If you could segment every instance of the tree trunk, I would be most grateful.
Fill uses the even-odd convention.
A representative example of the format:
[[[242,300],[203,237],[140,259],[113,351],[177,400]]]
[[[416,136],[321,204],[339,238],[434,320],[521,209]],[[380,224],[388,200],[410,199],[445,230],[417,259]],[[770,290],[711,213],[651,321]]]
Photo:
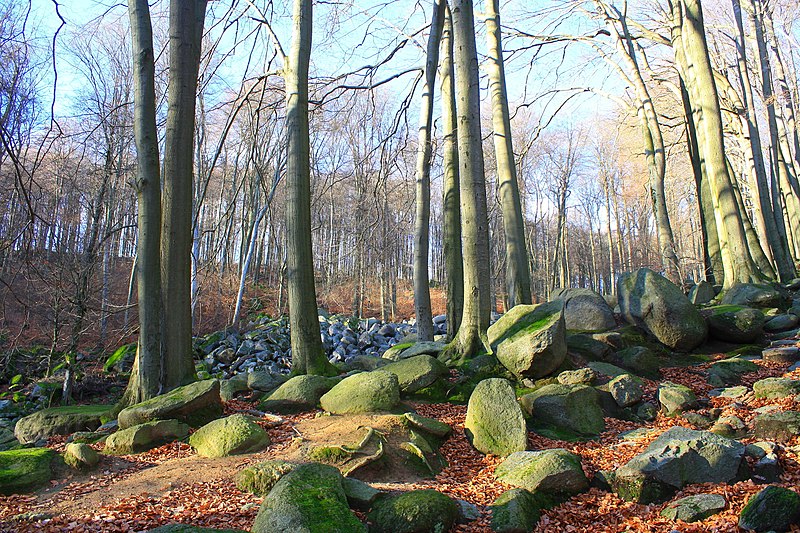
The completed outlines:
[[[161,231],[162,220],[160,167],[156,113],[155,74],[153,41],[148,0],[132,0],[129,5],[134,64],[133,72],[134,86],[134,134],[137,152],[137,168],[136,185],[138,204],[138,228],[137,253],[132,268],[136,273],[138,298],[139,334],[136,358],[127,389],[121,402],[122,407],[154,397],[160,393],[163,361],[162,338]]]
[[[197,84],[206,4],[207,0],[170,0],[170,64],[164,162],[162,241],[162,282],[164,315],[162,343],[164,354],[162,393],[195,380],[192,344],[191,282],[191,266],[193,195],[194,130]]]
[[[312,37],[312,0],[295,0],[293,11],[293,34],[291,48],[285,65],[286,97],[287,112],[286,123],[288,144],[286,176],[287,250],[287,271],[289,310],[293,372],[297,374],[333,374],[335,371],[327,359],[322,346],[319,327],[315,285],[311,232],[310,153],[308,110],[308,79]]]
[[[455,81],[453,59],[452,21],[449,7],[445,6],[445,14],[441,45],[441,60],[440,65],[443,141],[443,209],[444,255],[446,274],[447,336],[448,340],[454,339],[461,322],[464,303],[464,287],[463,262],[461,244],[461,229],[457,124],[455,97]]]
[[[488,57],[487,68],[492,107],[493,137],[496,157],[499,198],[502,213],[506,252],[506,288],[509,308],[519,304],[531,304],[530,274],[525,239],[524,216],[522,210],[514,156],[501,39],[501,27],[499,9],[499,0],[487,0],[485,4],[485,21],[487,36]]]
[[[434,0],[433,12],[426,54],[425,72],[419,122],[416,171],[416,210],[414,234],[414,302],[416,317],[417,334],[420,341],[432,341],[434,331],[432,317],[429,281],[429,240],[430,218],[430,177],[432,142],[432,119],[435,82],[444,13],[445,0]]]
[[[471,0],[455,0],[452,7],[454,35],[454,60],[456,76],[457,119],[462,236],[462,248],[464,267],[464,308],[461,323],[456,337],[447,350],[451,359],[462,359],[472,357],[483,349],[488,349],[486,333],[490,320],[490,297],[488,220],[480,116],[480,104],[478,66],[474,27],[473,6]]]

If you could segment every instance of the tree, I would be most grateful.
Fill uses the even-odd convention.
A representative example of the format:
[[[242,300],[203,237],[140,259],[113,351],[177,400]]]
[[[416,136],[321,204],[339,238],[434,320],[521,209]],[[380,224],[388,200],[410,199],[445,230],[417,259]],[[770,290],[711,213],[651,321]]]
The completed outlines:
[[[444,14],[445,0],[434,0],[432,20],[427,46],[425,71],[419,124],[416,175],[416,210],[414,240],[414,297],[416,317],[417,334],[420,341],[433,341],[433,329],[428,270],[429,266],[430,185],[430,175],[432,144],[432,122],[435,81]]]
[[[499,194],[502,213],[506,252],[506,286],[509,307],[531,303],[531,287],[528,255],[525,243],[525,229],[514,157],[502,45],[499,0],[486,0],[485,24],[487,29],[488,57],[487,68],[492,107],[493,134],[496,158]]]
[[[293,11],[293,33],[291,49],[285,60],[286,104],[287,157],[286,172],[287,196],[286,202],[287,252],[287,274],[293,372],[299,374],[330,374],[334,372],[323,351],[319,330],[311,236],[311,209],[308,106],[308,81],[312,39],[312,0],[295,0]]]
[[[464,270],[464,306],[461,324],[455,338],[448,347],[445,358],[462,359],[471,357],[488,346],[486,331],[489,325],[491,309],[490,303],[489,246],[487,208],[480,117],[480,102],[477,54],[475,40],[472,0],[454,0],[452,8],[454,43],[454,59],[456,78],[457,121],[462,235],[462,250]]]

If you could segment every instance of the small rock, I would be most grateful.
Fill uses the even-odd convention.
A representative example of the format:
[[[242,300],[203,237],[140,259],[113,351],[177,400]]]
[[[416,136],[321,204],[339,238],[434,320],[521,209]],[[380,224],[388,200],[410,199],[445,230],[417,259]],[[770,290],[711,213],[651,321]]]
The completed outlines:
[[[629,374],[625,374],[614,378],[608,384],[608,389],[614,399],[620,407],[628,407],[637,403],[642,399],[644,393],[643,386],[643,382],[638,378]]]
[[[97,452],[87,444],[79,443],[71,443],[66,445],[64,455],[64,459],[67,465],[79,470],[88,470],[96,466],[99,462],[100,458]]]
[[[495,475],[498,480],[515,487],[523,488],[533,493],[540,491],[545,494],[562,495],[573,495],[585,491],[589,485],[588,481],[582,469],[580,458],[576,455],[564,449],[550,449],[539,451],[524,451],[513,453],[496,468]]]
[[[691,496],[682,498],[672,503],[661,512],[661,515],[672,520],[681,520],[685,522],[696,522],[707,518],[724,510],[727,504],[726,500],[722,495],[716,494],[698,494]]]
[[[657,396],[661,407],[661,411],[667,416],[674,416],[686,410],[693,408],[697,406],[697,399],[693,391],[686,386],[669,382],[664,382],[659,386]]]
[[[800,495],[793,491],[777,486],[768,486],[751,498],[740,513],[738,524],[740,528],[757,532],[778,531],[786,531],[790,525],[795,524],[800,520]]]

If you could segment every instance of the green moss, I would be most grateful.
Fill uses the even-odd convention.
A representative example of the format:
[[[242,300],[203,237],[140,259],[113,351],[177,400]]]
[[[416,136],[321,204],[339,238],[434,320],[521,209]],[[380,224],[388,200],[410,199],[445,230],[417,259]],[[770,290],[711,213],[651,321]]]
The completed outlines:
[[[244,492],[249,492],[259,496],[266,496],[278,481],[286,474],[290,472],[299,465],[281,460],[271,460],[246,467],[238,472],[234,479],[237,488]]]
[[[215,420],[202,427],[190,437],[189,444],[197,450],[198,454],[204,457],[222,457],[231,455],[261,451],[269,445],[270,441],[266,431],[250,417],[240,414],[235,414],[222,419]]]
[[[156,528],[148,530],[148,533],[246,533],[245,531],[237,529],[222,529],[208,528],[182,524],[168,524]]]
[[[311,461],[315,461],[327,464],[341,464],[349,460],[352,455],[353,454],[345,450],[340,446],[318,446],[309,450],[307,456]]]
[[[7,495],[29,492],[44,484],[52,478],[52,463],[60,457],[52,450],[47,448],[29,448],[0,452],[0,494]]]
[[[372,525],[369,531],[377,533],[444,533],[450,530],[458,516],[458,507],[455,501],[443,494],[431,489],[409,491],[397,496],[383,498],[378,500],[369,514],[368,519]]]

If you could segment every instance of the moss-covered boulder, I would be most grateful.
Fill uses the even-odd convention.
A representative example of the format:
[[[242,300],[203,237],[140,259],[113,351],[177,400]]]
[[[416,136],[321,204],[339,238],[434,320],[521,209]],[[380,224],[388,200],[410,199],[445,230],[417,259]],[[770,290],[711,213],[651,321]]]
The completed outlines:
[[[63,457],[66,464],[75,469],[83,471],[89,470],[95,467],[100,462],[100,456],[93,448],[86,444],[82,443],[70,443],[66,445]]]
[[[369,532],[377,533],[424,533],[449,531],[458,517],[458,505],[453,499],[437,491],[430,489],[409,491],[398,495],[381,498],[377,501],[366,518],[370,524]]]
[[[564,449],[557,448],[538,451],[528,451],[516,452],[504,460],[495,470],[495,475],[498,480],[514,487],[523,488],[533,493],[539,492],[555,496],[572,496],[588,489],[589,483],[582,469],[580,458],[576,455]]]
[[[533,426],[539,430],[544,426],[551,426],[558,430],[584,437],[596,436],[605,429],[604,416],[597,391],[592,387],[580,385],[549,384],[521,397],[520,402],[524,411],[531,420]]]
[[[508,311],[488,329],[488,340],[499,361],[517,377],[528,377],[536,379],[546,376],[558,369],[565,359],[567,354],[566,339],[566,328],[563,316],[564,303],[560,299],[545,304],[535,305],[518,305]]]
[[[397,376],[401,393],[413,393],[431,385],[439,378],[447,374],[448,370],[445,364],[430,355],[424,354],[397,361],[381,367],[380,370],[392,373]]]
[[[623,274],[618,280],[617,291],[621,313],[629,323],[641,326],[654,336],[659,342],[677,351],[688,351],[703,343],[707,333],[706,322],[695,307],[677,286],[659,274],[647,268],[642,268],[634,272]]]
[[[597,332],[606,331],[615,327],[616,323],[612,309],[601,295],[589,289],[581,288],[563,288],[556,291],[551,295],[551,300],[564,300],[564,316],[566,328],[570,330]]]
[[[709,367],[708,374],[708,383],[715,387],[726,387],[732,385],[738,385],[741,381],[742,376],[747,373],[757,371],[760,367],[753,362],[739,357],[733,357],[715,362]]]
[[[247,387],[251,390],[265,393],[272,392],[289,379],[286,375],[274,372],[263,370],[255,371],[247,374]]]
[[[723,495],[713,494],[699,494],[682,498],[668,505],[661,513],[661,515],[671,520],[681,520],[685,522],[696,522],[707,518],[722,511],[726,508],[727,502]]]
[[[352,533],[365,532],[366,528],[349,509],[342,483],[342,476],[336,468],[318,463],[303,464],[281,477],[264,500],[251,530],[252,533],[296,532],[301,533]]]
[[[800,394],[800,380],[785,378],[768,378],[757,381],[753,384],[753,389],[755,397],[772,399],[785,397]]]
[[[527,449],[527,430],[523,414],[517,401],[513,387],[507,380],[500,378],[489,378],[478,383],[469,399],[464,427],[468,438],[474,447],[482,453],[503,456]]]
[[[437,357],[446,347],[446,343],[431,341],[423,342],[403,342],[391,347],[382,354],[382,358],[394,361],[415,357],[423,354]]]
[[[22,418],[16,424],[14,434],[18,441],[23,444],[32,444],[42,439],[57,435],[68,435],[80,431],[93,431],[101,425],[102,419],[106,417],[113,407],[109,405],[88,405],[86,406],[68,406],[45,409]]]
[[[112,434],[106,439],[104,453],[116,455],[123,455],[141,453],[164,444],[184,439],[188,436],[189,426],[177,420],[159,420],[148,422],[120,430]]]
[[[235,475],[234,480],[237,488],[242,491],[252,493],[258,496],[266,496],[274,486],[283,476],[296,468],[297,464],[282,460],[270,460],[245,467]]]
[[[376,371],[359,373],[345,378],[320,398],[320,405],[325,411],[335,414],[350,414],[389,411],[399,403],[400,397],[400,391],[398,377],[393,373],[381,369]]]
[[[198,427],[222,415],[223,411],[219,380],[202,380],[173,390],[167,393],[123,409],[118,416],[119,429],[126,429],[149,421],[174,419],[185,423],[192,427]]]
[[[491,521],[491,528],[494,533],[530,533],[539,521],[541,516],[538,508],[539,502],[535,495],[527,490],[519,488],[514,488],[503,493],[495,500],[491,507],[492,516]]]
[[[784,411],[778,412],[761,413],[756,416],[753,423],[754,428],[753,432],[755,437],[780,442],[786,442],[796,436],[800,435],[800,411]]]
[[[752,343],[763,336],[765,319],[764,313],[757,309],[735,305],[721,305],[707,308],[701,312],[706,319],[708,324],[710,336],[721,341],[736,343]]]
[[[266,431],[250,417],[242,414],[235,414],[230,416],[210,422],[191,435],[189,443],[197,452],[200,456],[213,458],[246,453],[251,453],[263,450],[269,445],[270,441]]]
[[[59,460],[59,456],[53,450],[46,448],[30,448],[0,452],[0,494],[5,495],[24,493],[34,491],[48,482],[53,476],[52,466]]]
[[[775,288],[769,285],[765,284],[736,283],[722,295],[721,302],[724,305],[735,305],[759,308],[774,308],[784,306],[787,302],[781,293]]]
[[[615,493],[625,500],[647,504],[666,500],[677,491],[690,484],[699,483],[730,483],[744,479],[748,473],[743,444],[727,438],[705,431],[698,431],[680,427],[673,427],[662,434],[643,452],[615,471],[611,480],[611,485]]]
[[[376,500],[382,493],[367,483],[352,477],[343,477],[342,484],[348,503],[351,508],[362,510],[368,510]]]
[[[312,410],[318,408],[321,396],[327,392],[339,382],[338,378],[310,375],[300,375],[291,378],[270,394],[259,406],[261,410],[283,414],[289,414]]]
[[[659,386],[657,393],[657,397],[662,411],[667,417],[675,416],[686,410],[693,408],[697,406],[697,398],[693,391],[689,388],[683,385],[666,381]]]
[[[778,486],[768,486],[750,499],[740,513],[738,523],[739,527],[748,531],[764,532],[771,531],[781,532],[789,530],[789,526],[800,524],[800,496],[797,492]]]
[[[235,398],[240,393],[250,390],[248,387],[248,374],[237,374],[228,379],[222,380],[220,382],[220,396],[223,402],[227,402]]]
[[[629,374],[624,374],[610,380],[607,385],[609,392],[620,407],[629,407],[641,401],[644,394],[643,381],[636,376]]]

